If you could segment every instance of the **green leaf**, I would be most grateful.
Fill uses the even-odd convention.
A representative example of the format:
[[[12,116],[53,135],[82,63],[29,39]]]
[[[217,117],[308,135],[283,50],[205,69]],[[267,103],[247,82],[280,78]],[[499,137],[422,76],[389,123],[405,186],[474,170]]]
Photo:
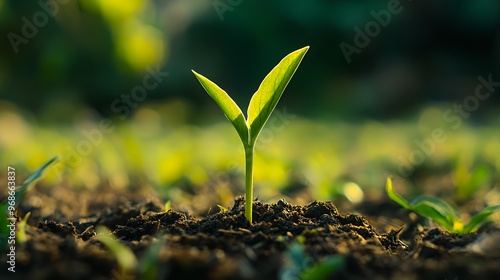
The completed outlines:
[[[458,199],[463,200],[470,198],[482,187],[487,184],[491,177],[491,171],[486,165],[481,165],[472,170],[470,174],[466,173],[468,172],[466,168],[457,169],[456,173],[457,187],[457,193]],[[460,174],[465,172],[465,175]]]
[[[192,71],[198,80],[206,91],[220,107],[225,115],[235,128],[245,146],[249,143],[249,138],[248,129],[245,118],[241,110],[231,97],[227,93],[214,83],[207,78],[193,70]]]
[[[221,213],[224,213],[229,212],[229,209],[221,205],[217,204],[218,208],[219,208]]]
[[[391,199],[400,205],[404,208],[408,210],[412,210],[413,208],[408,201],[401,196],[397,193],[395,191],[393,187],[392,181],[392,177],[388,177],[386,183],[386,191],[390,199]]]
[[[316,264],[305,269],[300,275],[299,279],[306,280],[317,280],[328,279],[328,276],[332,275],[333,273],[343,265],[344,261],[344,257],[340,255],[335,255],[323,260]]]
[[[429,197],[422,196],[415,199],[410,203],[405,199],[395,192],[392,183],[392,178],[388,176],[386,186],[386,191],[389,197],[403,207],[408,210],[413,211],[420,215],[430,219],[446,228],[448,230],[453,231],[454,225],[458,220],[458,219],[453,208],[443,201],[437,198]]]
[[[26,232],[26,228],[27,222],[30,216],[31,212],[28,212],[25,216],[25,217],[21,219],[17,226],[17,235],[16,237],[18,241],[21,245],[25,244],[27,240]]]
[[[430,219],[439,224],[449,231],[454,231],[454,226],[459,220],[454,214],[454,212],[449,212],[443,204],[447,204],[445,202],[440,200],[436,198],[426,197],[419,197],[417,202],[413,205],[411,210],[415,212],[420,215]],[[434,201],[438,200],[439,202]]]
[[[289,54],[278,63],[265,78],[252,98],[248,108],[248,122],[250,130],[250,143],[254,143],[263,127],[269,118],[272,112],[276,106],[281,96],[285,89],[309,48],[309,46],[307,46]]]
[[[99,226],[95,229],[97,234],[96,238],[106,246],[111,252],[115,257],[120,267],[125,270],[129,271],[133,271],[137,266],[138,261],[131,249],[127,247],[114,237],[114,236],[105,226]]]
[[[16,190],[15,199],[16,197],[16,208],[19,203],[21,199],[24,195],[28,188],[33,184],[39,179],[40,179],[47,168],[51,165],[58,161],[58,156],[56,156],[45,163],[40,167],[28,176],[24,181]]]
[[[137,266],[138,274],[138,279],[147,280],[154,280],[159,278],[159,275],[164,275],[162,270],[166,270],[167,268],[159,263],[161,250],[165,245],[166,241],[159,236],[157,237],[159,240],[155,242],[147,248],[139,261]]]
[[[484,223],[487,218],[495,212],[500,210],[500,205],[494,205],[487,207],[477,214],[464,226],[463,231],[463,232],[467,233],[471,232],[476,231],[479,226],[483,223]]]
[[[17,208],[23,196],[29,187],[39,179],[41,178],[45,170],[51,165],[55,163],[59,158],[56,156],[45,163],[40,167],[28,176],[20,186],[16,188],[15,195],[15,203],[14,208],[18,209]],[[0,250],[4,248],[7,244],[7,239],[9,232],[9,228],[6,226],[9,224],[8,217],[8,208],[9,206],[7,198],[0,205]]]

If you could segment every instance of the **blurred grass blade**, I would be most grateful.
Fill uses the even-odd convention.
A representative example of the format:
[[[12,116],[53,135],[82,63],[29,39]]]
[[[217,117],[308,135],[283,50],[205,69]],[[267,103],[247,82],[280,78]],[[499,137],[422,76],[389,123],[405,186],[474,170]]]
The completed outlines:
[[[300,275],[299,279],[304,280],[318,280],[329,279],[329,276],[333,274],[344,262],[344,257],[340,255],[334,255],[316,264],[305,269]]]
[[[165,267],[160,265],[159,264],[160,255],[161,251],[165,244],[165,240],[158,240],[147,248],[145,253],[141,258],[138,264],[138,273],[139,279],[148,280],[162,279],[163,274],[161,271],[165,269]]]
[[[231,97],[227,93],[214,83],[207,78],[193,70],[192,71],[198,80],[206,91],[220,107],[229,121],[233,124],[245,146],[248,144],[249,140],[248,129],[245,118],[241,110]]]
[[[395,192],[392,182],[392,177],[388,177],[386,183],[386,191],[390,199],[394,201],[400,205],[404,208],[408,210],[412,210],[413,208],[408,201]]]
[[[96,233],[98,234],[96,238],[106,246],[111,252],[115,257],[117,261],[119,266],[123,269],[127,271],[132,271],[136,268],[137,264],[137,260],[131,249],[127,247],[117,240],[114,236],[106,227],[102,226],[98,226],[96,229]]]
[[[487,207],[477,214],[464,226],[463,231],[464,232],[472,232],[476,230],[478,226],[482,224],[487,218],[495,212],[500,210],[500,205],[494,205]]]
[[[26,232],[26,228],[27,222],[30,216],[31,212],[28,212],[22,220],[18,223],[17,228],[17,235],[16,237],[18,242],[22,245],[23,245],[26,243],[27,239]]]
[[[307,46],[289,54],[278,63],[265,78],[254,95],[253,95],[248,108],[248,125],[250,129],[250,143],[254,142],[276,106],[282,94],[298,67],[309,48],[309,46]]]
[[[457,183],[457,193],[458,199],[463,201],[468,199],[472,197],[480,188],[487,184],[491,177],[491,170],[485,165],[481,165],[472,170],[469,175],[467,168],[458,168],[455,174],[456,179]]]
[[[40,179],[47,168],[58,161],[59,157],[57,156],[44,163],[41,167],[40,167],[28,176],[24,181],[16,190],[15,196],[16,200],[16,204],[15,206],[17,207],[21,199],[24,195],[28,188],[33,184],[39,179]]]
[[[15,197],[15,204],[12,206],[17,209],[17,205],[18,206],[23,196],[31,185],[41,178],[44,172],[49,166],[53,164],[58,160],[58,155],[45,163],[40,167],[28,176],[20,186],[16,188]],[[9,229],[7,226],[9,223],[8,216],[8,207],[9,209],[8,198],[0,204],[0,249],[4,249],[7,244],[7,238],[9,233]]]

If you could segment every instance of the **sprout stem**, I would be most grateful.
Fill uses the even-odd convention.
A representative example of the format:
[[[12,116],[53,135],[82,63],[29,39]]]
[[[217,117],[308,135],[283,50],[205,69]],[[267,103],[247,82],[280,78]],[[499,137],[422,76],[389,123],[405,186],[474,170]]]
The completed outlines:
[[[253,170],[254,148],[254,144],[249,144],[251,145],[245,146],[246,172],[246,176],[245,185],[246,190],[245,203],[245,217],[251,224],[252,220],[252,212],[253,190]]]

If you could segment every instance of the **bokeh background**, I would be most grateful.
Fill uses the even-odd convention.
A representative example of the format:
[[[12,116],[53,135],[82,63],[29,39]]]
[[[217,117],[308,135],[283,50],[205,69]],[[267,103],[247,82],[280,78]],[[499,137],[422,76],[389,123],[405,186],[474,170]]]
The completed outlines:
[[[317,199],[346,199],[358,204],[371,189],[381,190],[387,175],[395,175],[404,186],[417,187],[415,192],[425,192],[425,185],[432,190],[458,187],[489,191],[498,187],[500,162],[499,106],[500,87],[465,116],[451,110],[475,94],[479,75],[500,82],[500,2],[494,0],[426,1],[329,1],[165,0],[56,0],[27,2],[0,0],[0,123],[0,156],[3,175],[7,165],[17,166],[21,176],[58,153],[62,161],[46,175],[48,182],[92,189],[101,186],[116,188],[150,186],[159,192],[162,198],[175,200],[197,192],[215,196],[224,205],[230,205],[234,195],[243,194],[243,152],[237,136],[216,105],[204,91],[191,73],[195,69],[221,86],[244,108],[265,75],[288,53],[307,45],[311,47],[280,101],[273,117],[278,125],[265,130],[258,145],[255,180],[257,195],[265,200],[284,195],[299,196],[305,190]],[[366,27],[389,13],[391,17],[368,37],[369,42],[347,58],[341,47],[342,42],[356,47],[357,27],[366,34]],[[152,71],[160,71],[156,85],[138,100],[125,101]],[[438,143],[432,139],[434,129],[442,129],[446,139]],[[396,6],[398,13],[389,12]]]

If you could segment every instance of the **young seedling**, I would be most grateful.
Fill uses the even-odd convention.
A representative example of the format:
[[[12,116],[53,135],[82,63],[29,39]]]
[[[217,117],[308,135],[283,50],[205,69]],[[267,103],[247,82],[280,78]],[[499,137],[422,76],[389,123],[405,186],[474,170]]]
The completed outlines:
[[[257,90],[252,97],[247,110],[247,117],[244,116],[242,111],[229,95],[217,85],[205,77],[191,70],[206,91],[220,107],[225,115],[235,128],[243,144],[245,150],[246,168],[246,175],[245,186],[246,190],[245,203],[245,216],[249,222],[252,222],[253,182],[253,170],[254,148],[258,136],[277,104],[282,94],[309,48],[310,47],[306,46],[289,54],[278,63],[264,79]]]
[[[119,266],[121,270],[120,273],[128,275],[128,273],[134,273],[137,266],[138,261],[132,250],[120,242],[105,226],[99,226],[95,229],[97,234],[96,239],[103,243],[115,257]]]
[[[280,271],[280,278],[285,279],[298,279],[309,280],[330,279],[333,273],[341,267],[345,262],[344,256],[340,255],[333,255],[321,260],[316,263],[312,262],[313,258],[306,252],[301,240],[298,237],[289,247],[285,255],[285,262]]]
[[[54,157],[45,163],[40,167],[28,176],[22,184],[15,188],[14,195],[9,194],[9,196],[14,198],[14,200],[6,200],[0,203],[0,249],[4,249],[7,244],[7,239],[9,235],[10,230],[8,226],[11,223],[8,221],[14,219],[15,210],[19,204],[20,201],[30,186],[34,184],[37,180],[41,178],[43,174],[46,169],[57,161],[59,157]]]
[[[478,192],[482,188],[489,184],[493,174],[488,166],[484,165],[480,165],[472,169],[465,163],[459,162],[456,168],[453,173],[454,178],[456,182],[457,186],[456,196],[458,201],[463,202],[467,200],[472,198],[474,194]]]
[[[432,220],[443,227],[450,232],[461,233],[468,233],[476,231],[479,227],[487,221],[487,218],[495,212],[500,210],[500,205],[493,205],[485,208],[473,217],[465,226],[463,220],[459,218],[454,208],[444,201],[438,198],[433,197],[421,196],[414,199],[411,203],[402,197],[397,193],[395,191],[392,184],[392,178],[388,176],[386,184],[386,191],[390,199],[391,199],[406,209]]]
[[[17,233],[17,240],[19,243],[19,244],[23,245],[25,244],[27,240],[26,231],[27,222],[30,216],[31,212],[29,212],[24,216],[26,217],[22,218],[18,224]]]

